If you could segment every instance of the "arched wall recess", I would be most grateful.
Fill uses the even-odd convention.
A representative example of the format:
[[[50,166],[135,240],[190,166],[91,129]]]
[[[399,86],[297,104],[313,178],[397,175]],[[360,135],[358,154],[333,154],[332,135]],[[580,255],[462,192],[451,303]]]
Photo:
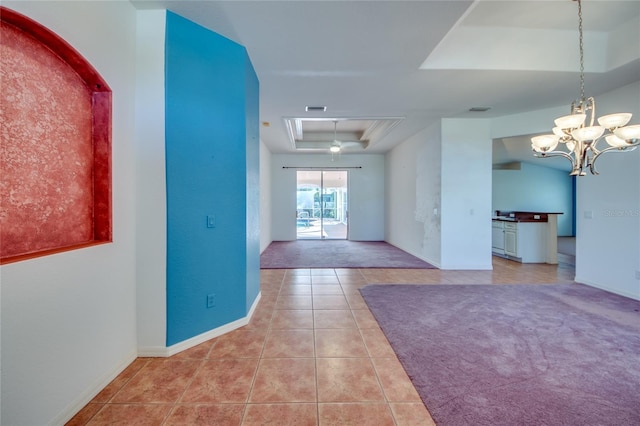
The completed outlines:
[[[8,263],[112,241],[111,160],[111,89],[88,61],[59,36],[27,17],[4,7],[0,7],[0,86],[0,230],[0,264]]]

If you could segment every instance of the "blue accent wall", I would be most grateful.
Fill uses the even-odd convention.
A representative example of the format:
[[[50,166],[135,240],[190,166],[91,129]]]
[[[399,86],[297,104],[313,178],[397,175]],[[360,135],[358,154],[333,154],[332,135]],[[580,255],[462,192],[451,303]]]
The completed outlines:
[[[523,162],[520,170],[494,170],[492,186],[492,211],[498,210],[517,211],[551,212],[564,213],[558,216],[558,236],[574,236],[575,201],[574,180],[568,172]]]
[[[259,188],[256,180],[259,175],[258,100],[258,81],[244,47],[173,13],[167,11],[165,57],[165,103],[167,222],[167,346],[172,345],[244,317],[259,291],[259,229],[253,214],[258,214]]]

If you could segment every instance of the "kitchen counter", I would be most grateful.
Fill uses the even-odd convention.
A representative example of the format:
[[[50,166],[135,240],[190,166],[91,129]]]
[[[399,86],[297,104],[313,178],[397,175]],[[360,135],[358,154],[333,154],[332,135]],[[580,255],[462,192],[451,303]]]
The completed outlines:
[[[497,211],[492,220],[492,252],[496,255],[524,263],[542,263],[557,264],[557,215],[563,213],[547,212]]]
[[[498,210],[492,219],[497,220],[517,222],[549,222],[549,215],[557,215],[563,213],[551,212],[536,212],[514,211],[500,211]]]

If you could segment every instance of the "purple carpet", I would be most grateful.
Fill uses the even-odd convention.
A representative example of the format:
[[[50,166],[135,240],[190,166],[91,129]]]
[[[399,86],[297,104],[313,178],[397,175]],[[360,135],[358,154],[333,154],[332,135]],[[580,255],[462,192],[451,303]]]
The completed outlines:
[[[554,285],[369,285],[360,290],[437,425],[577,425],[640,426],[640,302],[580,284]]]
[[[260,258],[260,268],[265,269],[327,268],[395,268],[428,269],[435,267],[426,262],[383,241],[369,241],[365,242],[342,240],[299,240],[295,241],[272,242],[262,254]]]

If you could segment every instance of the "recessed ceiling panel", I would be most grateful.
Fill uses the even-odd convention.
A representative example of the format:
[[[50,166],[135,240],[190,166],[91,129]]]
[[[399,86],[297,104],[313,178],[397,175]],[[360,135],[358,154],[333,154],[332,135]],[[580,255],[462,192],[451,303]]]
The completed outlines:
[[[398,117],[374,118],[312,118],[290,117],[284,119],[290,141],[294,149],[306,151],[320,151],[325,152],[329,150],[331,146],[340,146],[342,151],[360,151],[364,150],[386,135],[390,130],[403,119]]]

